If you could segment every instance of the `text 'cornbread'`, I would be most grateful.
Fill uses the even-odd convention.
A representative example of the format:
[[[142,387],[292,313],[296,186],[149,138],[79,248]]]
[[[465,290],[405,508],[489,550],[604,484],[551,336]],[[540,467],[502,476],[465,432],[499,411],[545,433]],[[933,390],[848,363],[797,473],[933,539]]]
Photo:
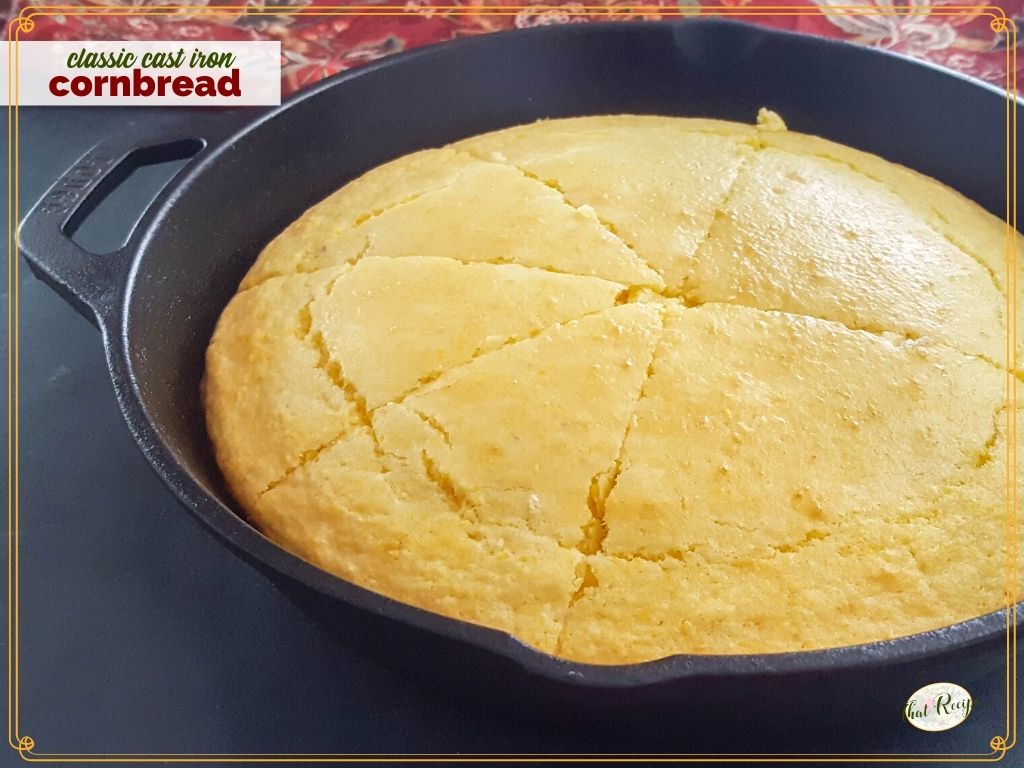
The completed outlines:
[[[1016,416],[1007,407],[1014,349],[1008,347],[1008,290],[1024,290],[1007,270],[1006,225],[947,187],[871,155],[785,129],[778,117],[763,111],[757,127],[702,119],[618,116],[545,121],[402,157],[369,172],[309,210],[264,250],[221,317],[207,354],[206,413],[219,464],[240,504],[265,534],[302,558],[356,584],[428,610],[505,631],[546,652],[587,663],[631,663],[679,653],[759,653],[841,646],[914,633],[990,612],[1006,602],[1007,440]]]

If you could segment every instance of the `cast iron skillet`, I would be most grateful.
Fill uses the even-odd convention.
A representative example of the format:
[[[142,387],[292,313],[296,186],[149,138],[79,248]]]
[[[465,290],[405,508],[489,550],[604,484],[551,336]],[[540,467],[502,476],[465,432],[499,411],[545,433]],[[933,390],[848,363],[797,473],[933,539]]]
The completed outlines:
[[[907,59],[848,45],[717,20],[563,26],[475,38],[410,52],[334,77],[265,112],[200,112],[178,131],[141,127],[130,135],[116,135],[88,152],[37,204],[20,227],[20,247],[35,273],[99,325],[113,382],[130,430],[154,468],[191,511],[241,555],[348,640],[456,682],[462,680],[532,701],[634,706],[656,700],[737,712],[749,701],[776,694],[775,707],[803,702],[813,714],[828,697],[841,696],[850,709],[868,694],[901,703],[921,684],[983,672],[1001,663],[1009,621],[1004,611],[912,637],[833,650],[769,655],[684,656],[629,666],[602,667],[566,662],[535,651],[506,634],[448,619],[392,601],[322,572],[269,542],[240,516],[212,460],[198,393],[204,355],[215,321],[260,249],[304,209],[367,169],[405,153],[536,118],[608,113],[649,113],[716,117],[751,122],[761,105],[780,111],[793,130],[818,134],[886,157],[943,180],[1000,216],[1005,210],[1006,99],[998,90]],[[152,203],[123,250],[102,256],[85,253],[68,239],[99,201],[139,164],[195,156]]]

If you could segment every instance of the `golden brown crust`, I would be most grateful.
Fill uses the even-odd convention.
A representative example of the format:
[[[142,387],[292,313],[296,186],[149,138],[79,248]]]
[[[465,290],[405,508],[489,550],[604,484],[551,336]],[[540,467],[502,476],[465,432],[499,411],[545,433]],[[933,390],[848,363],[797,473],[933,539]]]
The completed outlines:
[[[594,663],[627,663],[679,653],[747,653],[829,647],[914,633],[993,610],[1003,602],[1007,411],[1005,225],[940,183],[856,150],[791,132],[767,112],[754,127],[709,120],[624,116],[556,120],[508,129],[396,160],[366,174],[308,211],[265,249],[225,311],[207,353],[206,416],[219,463],[236,495],[265,534],[316,565],[370,589],[446,615],[502,629],[547,652]]]

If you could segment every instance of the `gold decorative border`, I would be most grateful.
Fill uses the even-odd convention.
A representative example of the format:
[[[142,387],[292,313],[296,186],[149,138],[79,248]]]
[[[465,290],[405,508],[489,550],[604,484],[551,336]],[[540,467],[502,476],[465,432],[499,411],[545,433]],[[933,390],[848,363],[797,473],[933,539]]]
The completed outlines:
[[[193,17],[224,15],[277,15],[281,9],[234,6],[199,7],[171,5],[145,7],[54,5],[27,5],[8,24],[8,373],[8,512],[7,525],[8,569],[7,633],[8,657],[8,744],[26,762],[223,762],[227,763],[398,762],[517,762],[561,759],[567,762],[873,762],[998,762],[1016,745],[1016,623],[1018,576],[1016,459],[1017,455],[1016,376],[1008,372],[1007,387],[1006,653],[1006,733],[990,738],[988,753],[879,754],[753,753],[726,755],[700,754],[667,754],[565,757],[550,754],[437,756],[409,754],[358,755],[330,754],[195,753],[41,753],[32,737],[21,733],[19,714],[19,649],[18,442],[19,329],[18,148],[18,45],[21,32],[30,33],[35,28],[34,16],[157,16],[187,13]],[[726,17],[851,15],[856,16],[901,16],[926,11],[929,16],[988,16],[992,31],[1007,35],[1006,56],[1006,285],[1008,308],[1007,371],[1016,371],[1017,192],[1016,165],[1016,66],[1017,26],[998,5],[894,5],[890,6],[836,5],[824,9],[793,5],[667,8],[640,4],[633,6],[575,6],[558,8],[572,17],[656,13],[663,17],[719,16]],[[338,5],[287,9],[291,16],[398,16],[413,13],[405,6],[374,7]],[[486,8],[432,5],[429,10],[450,15],[513,15],[552,6],[506,5]]]

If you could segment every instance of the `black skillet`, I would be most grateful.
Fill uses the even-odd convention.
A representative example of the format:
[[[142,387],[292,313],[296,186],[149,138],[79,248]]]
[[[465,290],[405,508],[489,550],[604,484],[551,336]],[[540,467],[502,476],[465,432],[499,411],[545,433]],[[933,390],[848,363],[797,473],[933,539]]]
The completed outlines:
[[[678,656],[639,665],[600,667],[566,662],[535,651],[506,634],[455,621],[392,601],[322,572],[282,550],[245,522],[224,487],[210,451],[198,394],[205,350],[217,317],[261,247],[306,208],[360,173],[391,158],[484,131],[546,117],[623,113],[707,116],[751,122],[760,106],[779,111],[793,130],[821,135],[880,155],[945,181],[999,216],[1005,212],[1007,103],[1002,91],[936,68],[866,48],[723,21],[570,25],[474,38],[409,52],[325,81],[262,113],[196,111],[194,120],[171,131],[142,124],[91,149],[37,204],[20,227],[20,249],[36,273],[99,326],[113,382],[130,430],[159,475],[192,511],[237,553],[266,573],[301,605],[352,642],[448,682],[460,682],[536,703],[631,707],[658,700],[675,712],[696,706],[728,716],[765,702],[803,715],[820,716],[839,700],[846,717],[854,717],[874,700],[904,701],[918,686],[956,674],[958,683],[1004,664],[1008,612],[998,612],[950,627],[892,641],[821,651],[769,655]],[[101,256],[86,253],[69,239],[99,201],[140,164],[194,157],[153,202],[122,251]]]

